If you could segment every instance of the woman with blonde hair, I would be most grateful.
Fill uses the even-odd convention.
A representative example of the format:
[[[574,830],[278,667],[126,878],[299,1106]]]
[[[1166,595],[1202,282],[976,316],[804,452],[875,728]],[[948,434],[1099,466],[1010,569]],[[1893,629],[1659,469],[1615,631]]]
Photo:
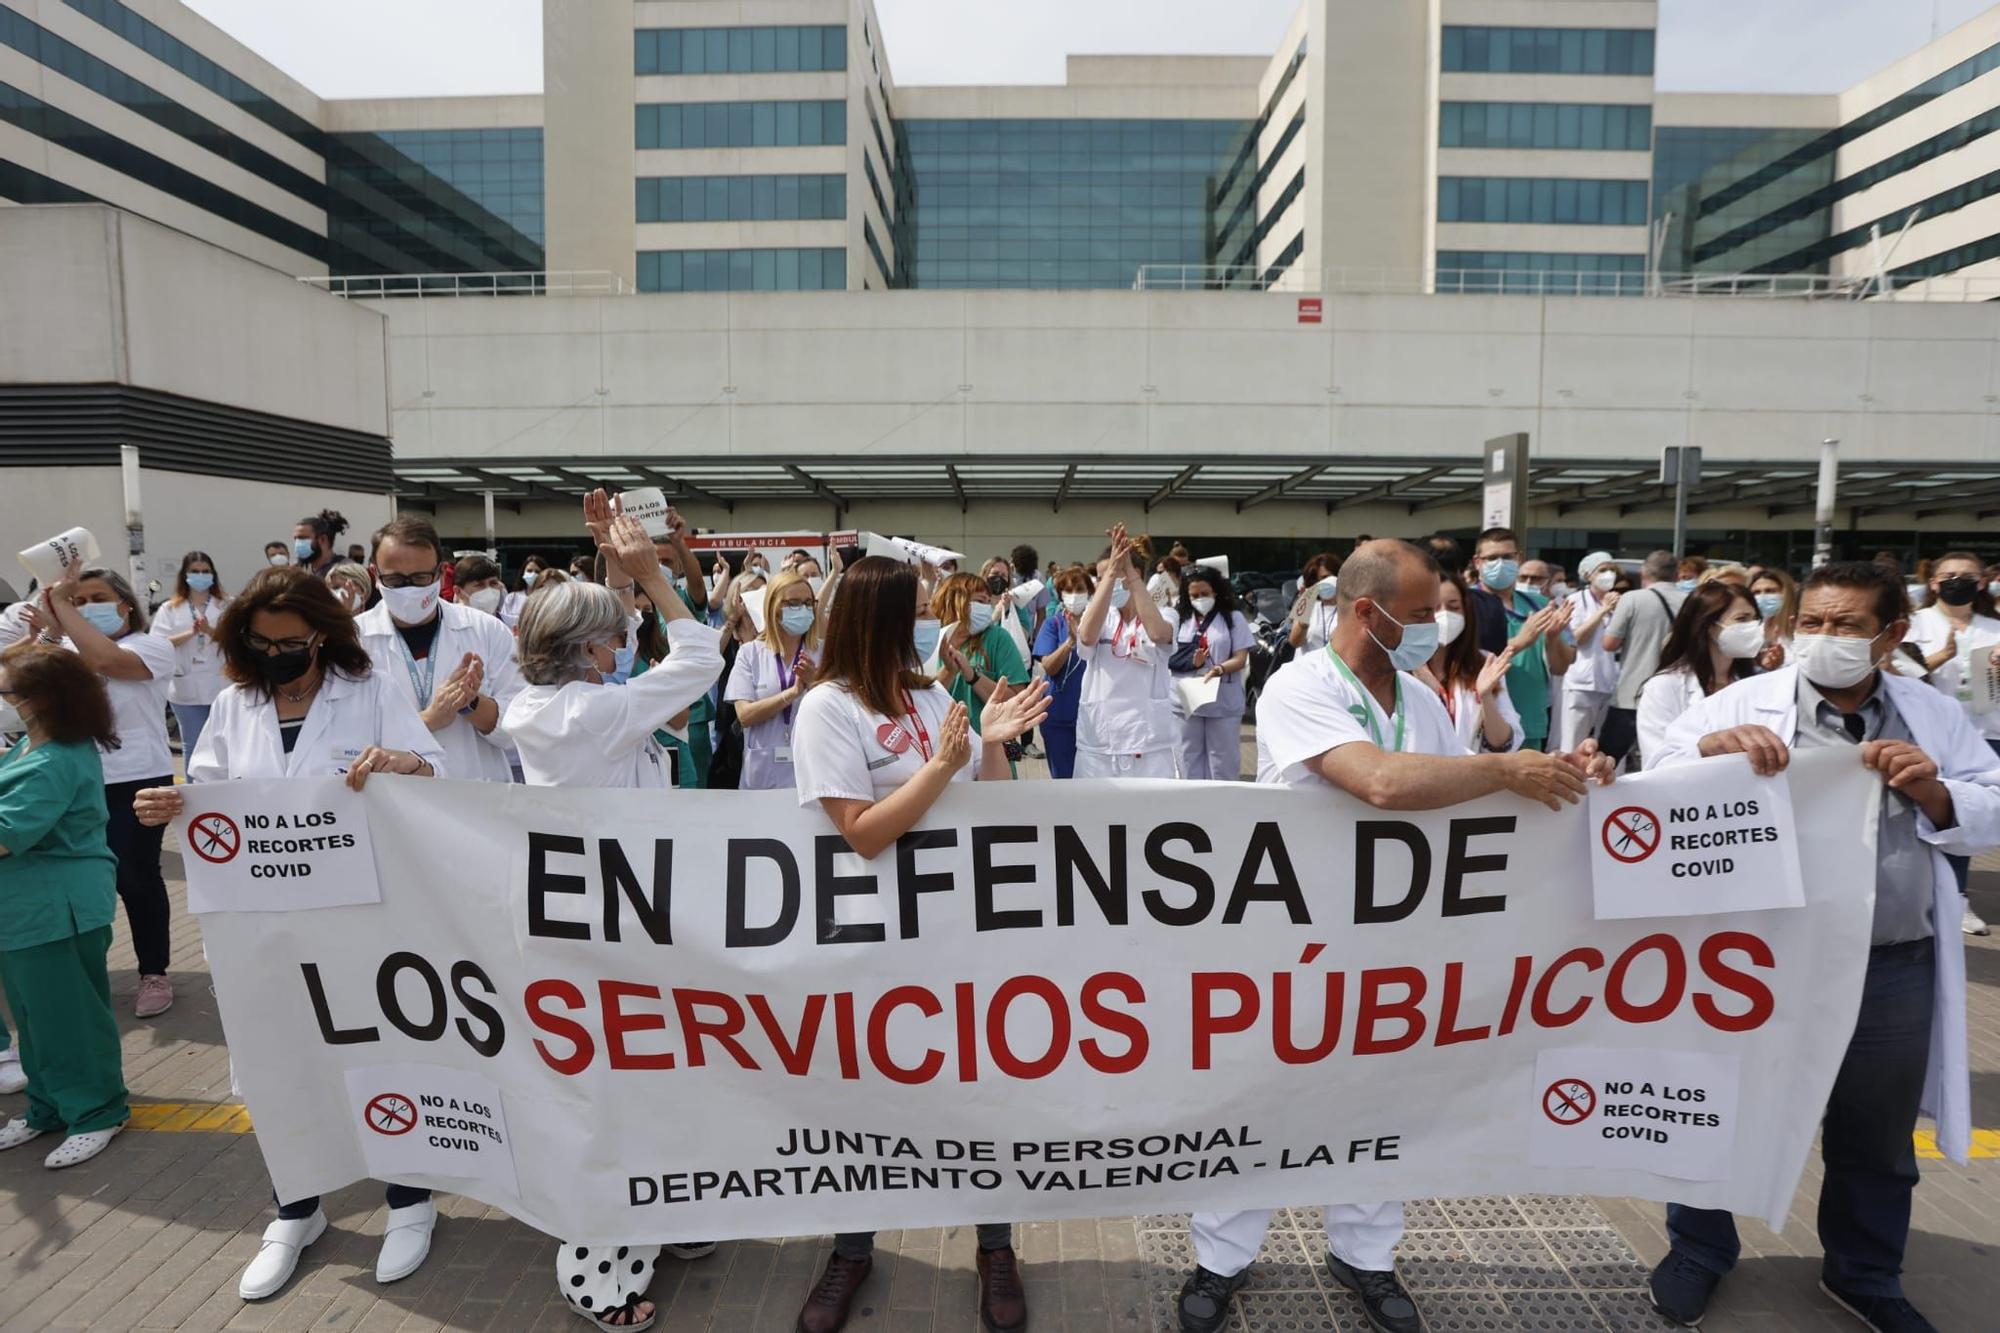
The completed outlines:
[[[783,571],[769,581],[765,591],[765,625],[761,635],[739,646],[722,700],[733,707],[743,735],[743,765],[738,788],[764,790],[794,787],[792,729],[798,702],[816,680],[822,632],[810,579],[793,569]]]
[[[358,616],[368,609],[374,590],[373,578],[365,566],[353,562],[340,562],[327,569],[325,580],[344,609],[352,616]]]

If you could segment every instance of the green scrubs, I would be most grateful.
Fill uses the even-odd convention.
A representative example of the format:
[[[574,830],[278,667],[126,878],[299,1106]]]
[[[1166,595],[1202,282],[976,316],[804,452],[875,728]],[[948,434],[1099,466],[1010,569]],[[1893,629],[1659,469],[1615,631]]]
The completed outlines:
[[[1027,684],[1030,678],[1029,669],[1012,637],[997,623],[967,644],[963,651],[969,665],[989,680],[1006,680],[1017,689]],[[966,706],[970,726],[975,735],[979,732],[985,702],[965,679],[957,678],[948,689],[952,697]],[[1010,763],[1010,771],[1016,767]]]
[[[0,981],[19,1033],[20,1056],[29,1084],[28,1123],[36,1129],[87,1132],[123,1124],[129,1115],[117,1025],[111,1006],[106,961],[116,909],[116,862],[107,845],[103,779],[97,747],[84,741],[16,747],[0,758],[0,844],[9,854],[0,857]]]

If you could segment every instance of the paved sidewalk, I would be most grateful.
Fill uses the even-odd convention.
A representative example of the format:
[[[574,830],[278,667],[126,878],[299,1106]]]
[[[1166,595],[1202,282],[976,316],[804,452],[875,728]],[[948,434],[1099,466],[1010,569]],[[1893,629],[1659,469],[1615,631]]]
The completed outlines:
[[[554,1290],[551,1241],[485,1206],[447,1197],[431,1261],[408,1281],[380,1288],[371,1273],[384,1212],[378,1188],[360,1185],[326,1199],[333,1229],[312,1249],[289,1290],[270,1302],[246,1307],[235,1295],[236,1278],[270,1216],[268,1185],[248,1122],[230,1097],[227,1060],[193,922],[176,915],[175,1009],[152,1023],[129,1019],[132,959],[121,922],[112,961],[136,1126],[93,1163],[61,1173],[42,1169],[38,1147],[0,1155],[0,1329],[383,1330],[581,1329]],[[1658,1206],[1634,1201],[1525,1196],[1412,1204],[1401,1268],[1434,1330],[1633,1330],[1665,1327],[1644,1303],[1644,1273],[1665,1247]],[[1191,1260],[1184,1216],[1029,1223],[1019,1231],[1035,1328],[1069,1333],[1168,1333],[1174,1294]],[[1963,1169],[1927,1160],[1909,1255],[1909,1292],[1945,1331],[2000,1328],[2000,1139],[1988,1138],[1987,1157]],[[824,1240],[736,1241],[694,1264],[664,1260],[652,1291],[665,1330],[787,1330],[826,1249]],[[851,1327],[859,1333],[970,1333],[977,1328],[970,1229],[882,1234],[877,1266]],[[1747,1223],[1745,1263],[1725,1286],[1703,1329],[1713,1332],[1858,1328],[1818,1295],[1812,1204],[1819,1182],[1814,1162],[1783,1238]],[[1358,1303],[1325,1279],[1316,1214],[1281,1212],[1238,1310],[1237,1330],[1365,1330]],[[1974,941],[1970,964],[1976,1123],[2000,1128],[2000,940]],[[2000,872],[1975,877],[1975,901],[2000,920]],[[169,851],[168,867],[179,908],[179,858]],[[18,1113],[22,1098],[5,1097],[0,1113]]]

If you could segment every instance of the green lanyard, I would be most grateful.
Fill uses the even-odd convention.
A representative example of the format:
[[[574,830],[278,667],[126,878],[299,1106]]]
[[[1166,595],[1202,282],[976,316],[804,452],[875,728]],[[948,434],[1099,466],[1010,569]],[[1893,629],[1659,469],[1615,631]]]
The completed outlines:
[[[1373,696],[1361,683],[1346,663],[1337,655],[1330,644],[1326,650],[1329,657],[1361,698],[1362,702],[1349,706],[1350,713],[1367,728],[1373,741],[1378,747],[1382,748],[1382,733],[1377,720],[1377,707]],[[1405,714],[1400,676],[1399,672],[1395,678],[1394,743],[1392,748],[1394,752],[1402,752],[1405,732]]]

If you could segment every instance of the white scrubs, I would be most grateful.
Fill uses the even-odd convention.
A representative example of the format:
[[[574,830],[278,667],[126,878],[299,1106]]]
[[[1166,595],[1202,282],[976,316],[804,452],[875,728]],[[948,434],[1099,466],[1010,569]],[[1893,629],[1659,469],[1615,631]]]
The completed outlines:
[[[739,788],[745,790],[785,789],[794,786],[794,728],[802,697],[759,724],[743,729],[743,761]],[[768,699],[790,687],[794,678],[789,662],[783,661],[761,638],[741,645],[722,697],[724,705]],[[817,662],[819,653],[809,648],[804,651],[807,661]]]
[[[1242,672],[1221,676],[1216,700],[1188,715],[1181,711],[1178,696],[1174,702],[1180,727],[1179,767],[1182,777],[1192,780],[1238,781],[1242,766],[1242,720],[1246,707]],[[1211,666],[1219,665],[1254,643],[1247,621],[1239,611],[1226,618],[1214,615],[1204,634],[1208,649],[1207,664],[1189,675],[1199,681]],[[1177,648],[1192,643],[1201,626],[1197,619],[1178,624],[1175,641]]]
[[[1927,657],[1941,650],[1948,639],[1956,638],[1956,655],[1932,671],[1930,681],[1940,691],[1957,699],[1965,707],[1973,729],[1989,740],[2000,739],[2000,712],[1978,715],[1971,712],[1972,697],[1970,687],[1973,654],[1977,651],[2000,643],[2000,620],[1976,614],[1971,617],[1966,630],[1958,631],[1938,607],[1926,607],[1914,613],[1906,641],[1917,645]]]
[[[1612,702],[1620,674],[1619,658],[1603,646],[1611,619],[1608,614],[1600,619],[1588,642],[1577,640],[1574,660],[1564,677],[1560,704],[1556,715],[1558,730],[1555,744],[1562,750],[1573,750],[1597,733]],[[1602,601],[1594,589],[1585,588],[1572,593],[1568,599],[1569,614],[1568,627],[1574,639],[1579,626],[1595,612]]]
[[[1411,674],[1400,675],[1401,706],[1397,716],[1385,716],[1378,702],[1351,681],[1328,653],[1318,653],[1291,661],[1271,677],[1259,699],[1257,781],[1301,788],[1332,785],[1307,766],[1313,759],[1345,744],[1368,741],[1388,750],[1449,756],[1467,753],[1439,696]],[[1392,1201],[1375,1204],[1328,1204],[1321,1210],[1329,1247],[1344,1263],[1363,1271],[1390,1271],[1394,1268],[1395,1248],[1404,1231],[1403,1203]],[[1208,1270],[1228,1277],[1243,1271],[1257,1257],[1274,1210],[1250,1210],[1230,1214],[1196,1213],[1191,1226],[1197,1262]]]
[[[1180,727],[1175,715],[1169,662],[1173,644],[1154,644],[1136,611],[1129,620],[1109,611],[1096,645],[1080,644],[1078,650],[1088,665],[1079,702],[1075,778],[1176,778]],[[1171,630],[1178,631],[1178,617],[1171,608],[1160,612]]]
[[[936,748],[954,699],[939,685],[909,692],[909,709],[890,717],[873,711],[843,684],[825,683],[812,688],[799,702],[793,727],[795,779],[801,807],[825,799],[876,801],[898,790],[921,772]],[[968,761],[952,776],[954,781],[973,781],[981,743],[974,733]]]

